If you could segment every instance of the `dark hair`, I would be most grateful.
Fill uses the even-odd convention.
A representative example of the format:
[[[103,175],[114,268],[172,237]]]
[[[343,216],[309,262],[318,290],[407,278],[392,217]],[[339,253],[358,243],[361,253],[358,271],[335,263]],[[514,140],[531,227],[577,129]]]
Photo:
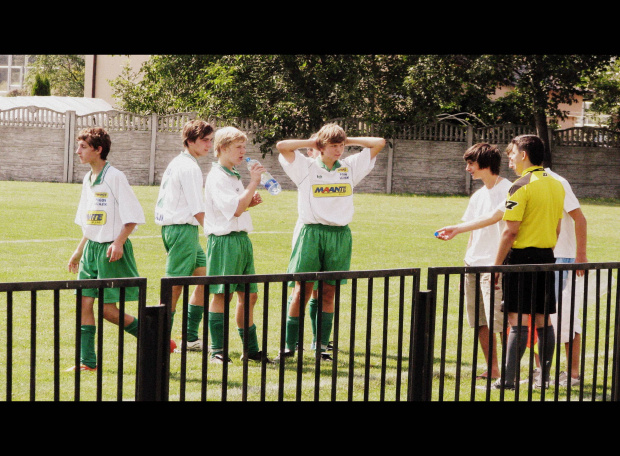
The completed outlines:
[[[509,146],[516,146],[517,151],[525,151],[528,155],[530,162],[534,165],[541,165],[545,158],[545,146],[541,139],[535,135],[521,135],[514,138],[511,142]]]
[[[213,127],[208,123],[202,120],[196,119],[197,120],[188,121],[184,126],[182,134],[184,147],[187,147],[189,141],[194,142],[198,139],[202,139],[210,134],[214,131]]]
[[[492,174],[497,175],[500,173],[501,157],[501,153],[498,148],[486,143],[478,143],[467,149],[463,157],[465,161],[477,162],[479,167],[482,169],[489,168]]]
[[[106,160],[111,146],[111,141],[110,137],[108,133],[104,128],[98,127],[94,127],[90,128],[86,128],[80,131],[78,135],[77,139],[86,141],[90,146],[96,149],[99,147],[102,147],[102,151],[100,155],[100,159]]]

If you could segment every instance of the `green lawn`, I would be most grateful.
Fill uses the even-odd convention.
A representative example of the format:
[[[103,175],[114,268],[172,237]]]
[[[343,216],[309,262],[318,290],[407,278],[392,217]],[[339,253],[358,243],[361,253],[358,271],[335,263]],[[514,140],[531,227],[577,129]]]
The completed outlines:
[[[354,242],[351,270],[370,270],[404,268],[421,268],[421,290],[426,289],[426,268],[434,266],[461,266],[468,236],[462,235],[449,242],[438,241],[433,235],[436,228],[459,221],[467,205],[468,196],[453,196],[355,194],[355,218],[351,225]],[[67,271],[67,262],[82,235],[73,221],[81,189],[81,184],[41,183],[0,181],[0,282],[70,280],[76,277]],[[285,273],[291,248],[292,231],[296,221],[296,192],[284,191],[275,197],[263,192],[264,203],[250,210],[255,230],[250,236],[253,243],[257,274]],[[150,306],[159,303],[159,282],[164,273],[165,253],[153,213],[158,186],[133,187],[145,211],[146,221],[131,237],[140,274],[148,279],[147,301]],[[591,262],[620,261],[620,242],[616,234],[620,225],[620,200],[582,200],[582,209],[588,221],[588,257]],[[29,394],[31,352],[29,348],[31,322],[30,295],[16,297],[13,334],[13,399],[28,400]],[[51,393],[49,366],[51,362],[51,315],[44,302],[51,302],[43,292],[37,312],[36,399],[49,400]],[[62,294],[67,296],[61,322],[62,358],[72,365],[73,355],[75,310],[70,303],[70,292]],[[117,330],[115,326],[105,323],[105,387],[115,388]],[[348,355],[348,309],[343,308],[339,361],[338,396],[346,397]],[[124,398],[133,398],[135,368],[135,340],[128,334],[125,339]],[[380,371],[376,361],[382,343],[380,329],[372,328],[372,369],[368,378],[373,400],[378,399]],[[199,399],[200,354],[188,354],[188,381],[186,397],[189,401]],[[235,331],[231,328],[231,349],[238,358],[230,370],[231,379],[228,400],[240,400],[239,378],[241,374],[238,359],[240,341]],[[174,354],[171,359],[171,400],[178,398],[178,380],[180,376],[180,356]],[[280,288],[269,304],[270,320],[274,324],[268,331],[279,331]],[[355,364],[364,365],[365,328],[356,328]],[[0,295],[0,346],[6,347],[6,297]],[[220,387],[218,367],[208,366],[214,378],[208,382],[209,398],[218,399]],[[82,399],[93,399],[94,375],[82,374]],[[61,373],[63,400],[71,400],[73,396],[73,375]],[[268,397],[271,401],[276,393],[278,368],[268,368]],[[314,360],[306,350],[304,385],[314,382]],[[295,385],[293,367],[287,366],[286,377],[287,398],[294,397]],[[381,320],[382,285],[377,284],[373,319]],[[395,360],[388,356],[390,367],[386,381],[390,396],[398,373],[393,368]],[[330,372],[321,372],[321,398],[329,393]],[[6,371],[3,367],[0,376],[0,401],[5,398]],[[355,386],[365,382],[363,369],[354,371]],[[249,394],[251,399],[256,399],[260,385],[252,383]],[[277,353],[278,338],[267,348],[272,357]],[[175,319],[173,336],[178,339],[181,317]],[[127,312],[137,315],[136,305],[128,302]],[[259,325],[262,313],[258,305],[255,317]],[[312,387],[303,398],[312,400]],[[107,400],[115,399],[115,392],[105,395]],[[0,366],[6,364],[2,350]],[[390,286],[390,297],[398,286]],[[344,290],[344,298],[348,299],[350,291]],[[389,345],[395,344],[391,331]],[[362,291],[358,303],[366,299]],[[468,327],[463,332],[472,336]]]

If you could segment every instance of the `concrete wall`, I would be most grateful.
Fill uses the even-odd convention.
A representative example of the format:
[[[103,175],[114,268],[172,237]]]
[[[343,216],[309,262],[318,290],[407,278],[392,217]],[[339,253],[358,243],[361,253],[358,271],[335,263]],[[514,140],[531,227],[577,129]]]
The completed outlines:
[[[67,113],[64,124],[56,120],[48,125],[41,121],[43,115],[35,122],[23,122],[0,111],[0,180],[14,180],[59,182],[81,182],[89,167],[80,163],[75,151],[75,138],[80,129],[89,123],[107,127],[113,142],[108,161],[124,172],[132,185],[158,185],[166,166],[174,156],[182,151],[181,126],[193,115],[186,113],[168,117],[123,115],[90,116],[76,117],[74,113]],[[470,143],[484,141],[496,144],[503,150],[512,134],[510,130],[495,142],[490,138],[472,133],[471,126],[466,140],[418,139],[387,138],[388,144],[378,157],[375,168],[357,188],[357,192],[437,194],[468,194],[481,186],[480,182],[471,182],[462,157]],[[590,144],[586,146],[566,145],[552,145],[554,170],[568,179],[578,197],[620,198],[620,147],[594,147]],[[253,144],[254,135],[250,132],[247,150],[249,156],[260,160],[285,189],[294,190],[295,186],[284,173],[277,159],[277,151],[262,157],[258,144]],[[504,156],[501,174],[511,180],[517,178],[508,167],[508,160]],[[205,175],[210,169],[215,156],[210,156],[199,161]],[[240,171],[245,180],[250,175],[244,167]]]

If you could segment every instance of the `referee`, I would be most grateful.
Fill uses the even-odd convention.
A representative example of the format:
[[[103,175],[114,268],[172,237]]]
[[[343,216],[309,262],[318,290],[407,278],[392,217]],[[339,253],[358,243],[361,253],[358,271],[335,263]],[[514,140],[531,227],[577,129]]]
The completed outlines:
[[[534,135],[522,135],[513,139],[508,147],[509,165],[519,177],[513,184],[508,193],[503,219],[506,223],[500,239],[495,265],[538,264],[555,263],[553,250],[559,234],[565,193],[562,184],[548,173],[542,166],[545,148],[540,138]],[[517,370],[526,348],[528,332],[527,315],[533,314],[538,338],[542,345],[542,372],[536,379],[535,387],[544,387],[548,381],[555,344],[554,328],[544,318],[546,293],[549,314],[556,313],[553,275],[541,272],[523,274],[520,288],[514,282],[509,289],[508,280],[504,279],[504,303],[511,329],[507,342],[507,356],[505,380],[502,385],[502,377],[493,384],[494,389],[515,389]],[[536,274],[535,286],[533,290],[532,280]]]

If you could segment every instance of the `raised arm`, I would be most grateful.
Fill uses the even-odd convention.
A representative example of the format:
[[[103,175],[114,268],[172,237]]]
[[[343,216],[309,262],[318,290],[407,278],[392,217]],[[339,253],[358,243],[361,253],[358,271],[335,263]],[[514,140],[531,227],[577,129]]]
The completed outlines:
[[[360,146],[370,148],[371,158],[374,158],[384,147],[386,142],[384,138],[376,137],[348,137],[345,142],[345,146]]]
[[[316,140],[314,139],[293,139],[289,140],[284,140],[280,141],[275,145],[280,154],[282,154],[285,160],[290,163],[294,162],[295,155],[294,153],[296,149],[305,148],[310,148],[317,149]]]

